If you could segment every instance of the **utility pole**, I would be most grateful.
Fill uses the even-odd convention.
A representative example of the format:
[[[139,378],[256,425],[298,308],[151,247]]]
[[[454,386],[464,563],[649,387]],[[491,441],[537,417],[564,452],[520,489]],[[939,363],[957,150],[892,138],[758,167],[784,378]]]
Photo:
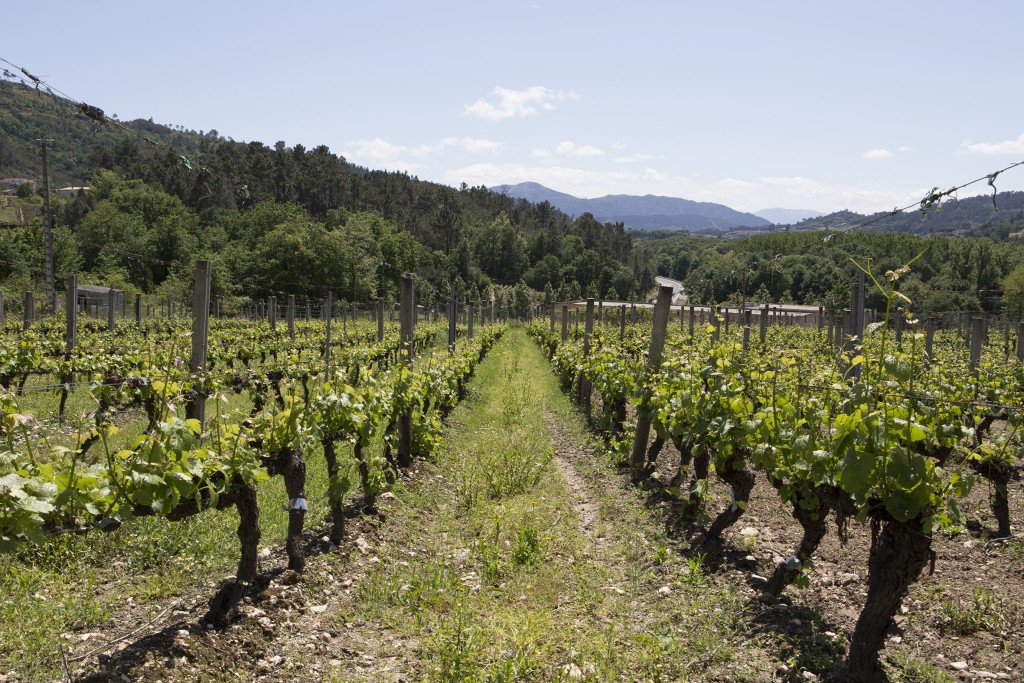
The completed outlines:
[[[45,254],[46,304],[49,312],[54,312],[56,308],[54,273],[53,239],[50,206],[50,197],[48,175],[47,144],[55,141],[53,139],[43,138],[37,140],[41,145],[43,176],[43,203],[45,246]]]

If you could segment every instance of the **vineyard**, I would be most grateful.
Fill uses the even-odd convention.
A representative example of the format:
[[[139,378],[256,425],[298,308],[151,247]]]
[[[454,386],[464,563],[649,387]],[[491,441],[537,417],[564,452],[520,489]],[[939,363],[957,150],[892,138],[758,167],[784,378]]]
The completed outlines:
[[[1018,359],[1019,326],[929,329],[900,308],[899,271],[873,281],[890,306],[855,339],[840,324],[795,325],[681,310],[675,325],[664,289],[653,311],[596,315],[593,300],[578,310],[538,310],[526,333],[481,310],[420,311],[404,296],[395,322],[380,303],[337,320],[329,300],[319,315],[299,315],[290,301],[281,326],[275,301],[260,320],[207,317],[211,304],[197,276],[197,316],[100,321],[57,316],[5,326],[0,354],[0,564],[3,586],[0,680],[295,680],[783,680],[922,681],[1018,679],[1022,620],[1024,364]]]

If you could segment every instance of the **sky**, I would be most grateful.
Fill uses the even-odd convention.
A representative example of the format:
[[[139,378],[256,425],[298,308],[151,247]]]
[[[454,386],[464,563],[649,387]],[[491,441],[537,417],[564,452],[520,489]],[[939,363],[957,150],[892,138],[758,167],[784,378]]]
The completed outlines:
[[[829,212],[846,209],[869,213],[917,203],[931,188],[957,187],[1024,159],[1024,88],[1020,88],[1024,3],[1012,0],[977,3],[905,0],[843,2],[735,1],[474,0],[233,2],[181,0],[171,3],[51,0],[42,19],[29,4],[6,10],[0,57],[27,69],[60,91],[124,119],[145,118],[246,141],[326,146],[352,163],[375,169],[395,170],[449,185],[491,186],[533,181],[583,198],[615,194],[651,194],[722,203],[744,212],[779,207]],[[1024,166],[998,177],[998,190],[1024,190]],[[983,180],[958,192],[959,197],[992,191]]]

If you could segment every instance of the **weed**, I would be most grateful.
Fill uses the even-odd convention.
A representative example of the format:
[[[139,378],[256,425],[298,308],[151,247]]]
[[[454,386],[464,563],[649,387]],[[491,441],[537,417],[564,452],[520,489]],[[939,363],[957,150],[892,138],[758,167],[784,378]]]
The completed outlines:
[[[495,585],[505,573],[505,565],[500,556],[499,542],[502,523],[501,518],[496,518],[493,537],[482,537],[477,539],[473,547],[475,559],[480,564],[480,575],[483,583],[489,585]]]
[[[532,565],[538,562],[542,554],[540,537],[536,528],[531,524],[527,523],[519,532],[513,545],[511,556],[513,563],[519,566],[525,566]]]
[[[446,682],[479,681],[479,665],[478,646],[476,638],[476,629],[471,625],[472,617],[466,613],[466,606],[460,602],[449,618],[442,620],[438,634],[435,653],[439,661],[433,680]]]
[[[487,671],[482,680],[486,683],[512,683],[528,679],[539,671],[537,663],[532,658],[530,648],[524,648],[520,650],[510,649],[501,660]]]
[[[653,559],[654,563],[659,566],[667,563],[670,559],[670,551],[665,543],[659,542],[655,548]]]
[[[1009,539],[1003,546],[1003,550],[1009,553],[1012,558],[1020,563],[1024,563],[1024,541],[1016,539]]]
[[[890,672],[893,676],[893,680],[902,683],[953,683],[954,679],[946,673],[931,664],[914,659],[906,653],[898,652],[889,658]]]
[[[979,631],[997,631],[1005,619],[1003,613],[1006,608],[1006,600],[989,589],[977,586],[973,591],[970,603],[965,605],[962,601],[946,601],[941,605],[945,620],[941,627],[944,632],[962,635],[966,635]]]
[[[703,585],[706,579],[705,567],[706,553],[698,553],[695,555],[687,558],[687,567],[685,575],[681,579],[692,586],[699,586]]]

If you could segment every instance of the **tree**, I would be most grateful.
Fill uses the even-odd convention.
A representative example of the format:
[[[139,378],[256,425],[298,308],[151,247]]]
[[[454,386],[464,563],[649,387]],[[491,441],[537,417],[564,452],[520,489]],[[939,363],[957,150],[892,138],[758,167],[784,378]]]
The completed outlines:
[[[1024,319],[1024,263],[1020,263],[1016,268],[1003,278],[1001,283],[1003,292],[1001,300],[1004,314],[1009,314],[1019,320]]]

